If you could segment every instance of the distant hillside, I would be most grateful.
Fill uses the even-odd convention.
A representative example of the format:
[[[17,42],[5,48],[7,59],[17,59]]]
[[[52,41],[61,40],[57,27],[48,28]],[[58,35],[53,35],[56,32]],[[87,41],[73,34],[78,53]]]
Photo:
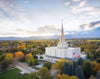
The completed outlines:
[[[73,39],[86,38],[100,38],[100,20],[98,21],[96,21],[85,24],[80,25],[80,27],[82,31],[69,31],[73,33],[71,34],[64,35],[66,36],[64,37],[67,39]],[[29,37],[0,37],[0,40],[30,40],[43,39],[59,39],[59,36],[57,35],[53,35],[55,36],[43,36],[35,37],[37,36]],[[92,30],[83,30],[87,28]],[[65,33],[66,33],[66,32],[65,31]]]
[[[53,35],[55,36],[51,36],[37,37],[32,36],[34,37],[0,37],[0,40],[34,40],[38,39],[36,40],[41,39],[59,39],[59,36],[57,35]],[[94,35],[88,34],[90,35],[84,34],[75,34],[73,35],[65,35],[66,39],[74,39],[87,38],[100,38],[100,35]]]

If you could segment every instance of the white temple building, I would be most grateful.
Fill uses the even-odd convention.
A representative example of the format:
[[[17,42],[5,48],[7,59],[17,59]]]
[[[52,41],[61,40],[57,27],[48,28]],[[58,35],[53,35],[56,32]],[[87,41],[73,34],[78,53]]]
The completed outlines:
[[[57,62],[55,61],[62,58],[64,59],[71,60],[73,59],[76,60],[81,57],[81,51],[80,47],[69,47],[65,40],[64,32],[63,28],[63,24],[62,23],[61,34],[60,39],[58,44],[57,47],[46,47],[45,50],[45,54],[43,56],[43,60],[52,62],[53,63]],[[73,53],[74,53],[79,57],[75,58],[73,57]]]

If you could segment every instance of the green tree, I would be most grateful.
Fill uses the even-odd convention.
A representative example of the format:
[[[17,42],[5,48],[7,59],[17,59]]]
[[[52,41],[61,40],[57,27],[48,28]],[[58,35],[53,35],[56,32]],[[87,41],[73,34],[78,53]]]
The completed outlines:
[[[29,63],[30,67],[32,65],[38,65],[39,64],[39,60],[38,59],[34,59],[30,61]]]
[[[40,59],[43,59],[42,55],[41,57],[40,55]]]
[[[71,67],[70,66],[66,61],[63,68],[63,74],[66,74],[71,75]]]
[[[2,55],[1,51],[0,54],[1,55]]]
[[[9,62],[7,60],[3,60],[1,63],[1,69],[5,69],[9,67]]]
[[[39,79],[38,73],[36,72],[31,72],[29,75],[28,79]]]
[[[39,69],[39,73],[40,79],[53,79],[53,78],[49,72],[49,70],[45,67],[43,67]]]
[[[75,70],[75,76],[76,76],[80,79],[84,79],[84,74],[82,68],[79,66],[77,66]]]
[[[34,65],[38,65],[39,64],[39,60],[38,59],[34,59]]]
[[[45,62],[43,66],[44,67],[48,67],[46,68],[50,69],[52,65],[51,62]]]
[[[99,63],[100,63],[100,59],[99,57],[95,60]]]
[[[90,61],[84,61],[82,65],[82,68],[86,77],[89,77],[92,73],[92,67]]]
[[[73,75],[75,72],[75,70],[77,66],[77,64],[74,60],[73,63],[72,68],[73,66],[72,70],[73,68]]]
[[[81,65],[80,66],[82,65],[84,60],[81,58],[80,57],[77,61],[77,65]]]
[[[38,59],[38,56],[34,55],[33,57],[34,59]]]
[[[0,55],[0,61],[4,60],[6,55],[4,54],[2,55]]]

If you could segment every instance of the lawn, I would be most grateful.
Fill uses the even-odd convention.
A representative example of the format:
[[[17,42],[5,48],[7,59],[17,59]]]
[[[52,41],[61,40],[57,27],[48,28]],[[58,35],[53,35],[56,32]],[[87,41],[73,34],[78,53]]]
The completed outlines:
[[[28,75],[17,75],[17,74],[20,70],[17,68],[11,70],[0,74],[0,79],[27,79]]]

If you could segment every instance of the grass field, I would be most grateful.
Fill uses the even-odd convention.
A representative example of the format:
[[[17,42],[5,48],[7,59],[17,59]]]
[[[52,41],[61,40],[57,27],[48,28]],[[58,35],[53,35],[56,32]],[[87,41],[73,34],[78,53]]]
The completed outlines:
[[[17,74],[20,70],[17,68],[11,70],[0,74],[0,79],[27,79],[28,75],[17,75]]]

